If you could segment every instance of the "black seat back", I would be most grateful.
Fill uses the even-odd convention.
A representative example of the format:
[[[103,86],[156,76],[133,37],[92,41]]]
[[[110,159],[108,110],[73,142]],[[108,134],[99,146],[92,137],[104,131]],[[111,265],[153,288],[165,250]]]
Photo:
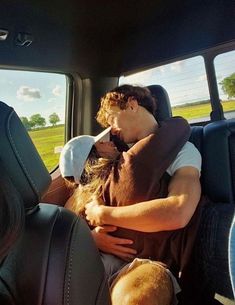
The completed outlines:
[[[103,265],[87,224],[73,213],[59,206],[40,203],[40,199],[50,185],[50,176],[20,120],[12,108],[1,102],[0,103],[0,164],[4,167],[6,174],[20,199],[15,201],[23,205],[25,212],[25,222],[21,224],[24,232],[14,242],[0,265],[0,304],[34,305],[39,304],[49,305],[76,304],[91,305],[95,304],[100,305],[110,304],[109,294]]]
[[[0,101],[1,116],[0,123],[1,141],[0,158],[16,188],[20,193],[23,199],[26,208],[31,208],[39,203],[41,196],[48,188],[51,180],[50,176],[47,170],[22,123],[13,109]]]
[[[215,202],[226,202],[235,203],[235,119],[230,119],[228,120],[216,121],[205,126],[203,132],[203,169],[204,189],[206,194]]]

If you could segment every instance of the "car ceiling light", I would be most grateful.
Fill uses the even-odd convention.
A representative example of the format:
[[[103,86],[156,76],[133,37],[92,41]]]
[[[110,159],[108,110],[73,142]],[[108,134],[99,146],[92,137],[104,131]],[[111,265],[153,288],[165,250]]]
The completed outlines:
[[[16,45],[18,46],[25,47],[29,46],[33,42],[33,38],[32,34],[27,33],[19,32],[16,37],[15,42]]]
[[[0,29],[0,41],[4,41],[7,39],[9,32],[9,31],[2,29]]]

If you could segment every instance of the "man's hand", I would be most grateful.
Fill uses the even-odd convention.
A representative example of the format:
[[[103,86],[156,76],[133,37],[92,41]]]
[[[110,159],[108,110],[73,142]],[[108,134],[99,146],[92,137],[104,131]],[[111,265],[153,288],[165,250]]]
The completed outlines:
[[[115,255],[124,260],[129,261],[135,257],[136,251],[136,250],[127,247],[126,245],[129,245],[133,243],[131,240],[114,237],[108,234],[109,232],[113,232],[118,228],[114,226],[104,226],[100,227],[100,226],[92,230],[92,235],[97,246],[101,251],[111,254]]]

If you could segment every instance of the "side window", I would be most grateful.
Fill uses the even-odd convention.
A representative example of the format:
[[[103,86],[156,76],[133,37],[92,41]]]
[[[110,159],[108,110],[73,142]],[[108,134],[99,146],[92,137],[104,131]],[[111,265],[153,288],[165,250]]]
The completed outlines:
[[[219,93],[220,99],[223,106],[224,112],[224,114],[227,119],[235,117],[235,51],[231,51],[219,55],[215,57],[214,62],[215,69],[216,73],[217,82]]]
[[[48,170],[52,171],[58,163],[59,157],[60,149],[64,144],[64,135],[66,92],[66,76],[61,74],[7,70],[0,70],[0,100],[13,107],[22,121],[44,162]]]
[[[198,56],[161,66],[138,73],[123,77],[120,78],[120,84],[133,84],[146,86],[156,84],[163,86],[166,90],[168,92],[172,108],[173,115],[179,115],[185,117],[190,123],[208,120],[211,111],[211,107],[207,79],[203,57]]]

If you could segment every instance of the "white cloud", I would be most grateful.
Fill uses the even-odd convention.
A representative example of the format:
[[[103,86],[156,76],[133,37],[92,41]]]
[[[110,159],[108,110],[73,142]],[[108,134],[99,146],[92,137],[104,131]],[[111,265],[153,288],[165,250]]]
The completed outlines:
[[[145,86],[153,84],[157,83],[156,82],[156,77],[160,75],[161,73],[161,71],[154,68],[155,69],[151,69],[140,72],[124,77],[120,78],[119,84],[121,85],[124,84],[130,84],[140,86]]]
[[[175,62],[171,64],[170,65],[170,69],[174,71],[179,72],[181,71],[184,64],[183,61],[179,61]]]
[[[159,66],[161,67],[158,67],[157,66],[156,71],[158,71],[163,74],[164,72],[165,74],[165,67],[163,66]]]
[[[33,100],[41,98],[40,90],[38,89],[33,88],[25,86],[21,86],[17,91],[17,98],[21,100],[28,101],[33,101]]]
[[[56,85],[55,89],[54,87],[52,91],[53,95],[57,96],[61,96],[62,94],[62,90],[60,86],[58,85]]]
[[[207,78],[206,74],[204,74],[198,77],[198,81],[203,81],[207,80]]]

